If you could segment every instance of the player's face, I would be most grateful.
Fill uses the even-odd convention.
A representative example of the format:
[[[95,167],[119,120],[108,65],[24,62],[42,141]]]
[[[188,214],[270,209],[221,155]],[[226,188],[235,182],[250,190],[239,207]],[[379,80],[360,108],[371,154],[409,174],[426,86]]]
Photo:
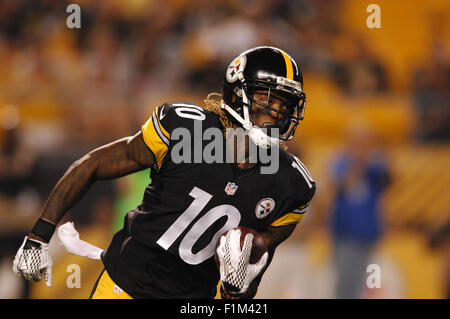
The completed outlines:
[[[268,91],[264,91],[256,91],[253,95],[253,99],[251,109],[251,116],[252,120],[257,126],[262,127],[276,127],[281,128],[282,125],[288,114],[287,100],[279,95],[273,92],[271,92],[269,96]]]

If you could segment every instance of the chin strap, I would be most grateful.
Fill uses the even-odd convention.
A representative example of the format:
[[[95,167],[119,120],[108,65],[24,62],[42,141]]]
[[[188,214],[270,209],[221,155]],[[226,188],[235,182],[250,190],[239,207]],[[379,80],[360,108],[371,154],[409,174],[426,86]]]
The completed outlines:
[[[280,142],[278,138],[271,137],[266,134],[265,133],[262,128],[256,127],[252,127],[248,130],[247,131],[250,138],[256,145],[261,147],[265,149],[268,149],[272,147],[278,146]]]
[[[280,141],[278,138],[271,137],[266,134],[263,129],[256,126],[252,123],[249,116],[248,107],[244,106],[244,118],[241,117],[236,111],[226,104],[225,104],[223,100],[221,102],[221,107],[224,109],[239,122],[247,133],[254,144],[262,148],[267,149],[279,145]],[[248,101],[243,91],[243,97]]]

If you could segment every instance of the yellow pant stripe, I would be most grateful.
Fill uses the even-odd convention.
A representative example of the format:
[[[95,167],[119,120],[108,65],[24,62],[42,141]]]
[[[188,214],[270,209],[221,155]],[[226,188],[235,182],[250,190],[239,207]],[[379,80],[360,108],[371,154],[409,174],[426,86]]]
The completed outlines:
[[[91,298],[94,299],[134,299],[114,283],[108,274],[106,270],[104,270],[96,286]]]

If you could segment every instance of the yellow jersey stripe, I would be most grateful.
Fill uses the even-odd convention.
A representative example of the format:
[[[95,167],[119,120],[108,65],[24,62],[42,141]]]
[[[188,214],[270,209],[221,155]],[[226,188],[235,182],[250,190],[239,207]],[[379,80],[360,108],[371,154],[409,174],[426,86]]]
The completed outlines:
[[[280,50],[284,58],[286,66],[286,78],[292,80],[293,80],[293,67],[292,62],[289,56],[284,52]]]
[[[157,120],[158,121],[158,125],[161,131],[164,135],[166,138],[170,140],[170,135],[164,128],[161,124],[160,121],[160,110],[158,106],[155,111]]]
[[[298,209],[302,210],[303,209],[304,209],[309,206],[310,202],[306,203],[306,204],[299,207]]]
[[[283,226],[292,224],[299,223],[303,218],[305,214],[291,213],[287,213],[270,224],[270,226],[275,227]]]
[[[142,127],[142,132],[144,140],[147,146],[148,146],[155,156],[158,168],[161,168],[162,162],[168,151],[168,145],[167,141],[164,141],[164,138],[170,139],[170,135],[167,137],[163,137],[158,134],[157,129],[161,129],[157,120],[156,127],[154,121],[155,117],[153,115]]]

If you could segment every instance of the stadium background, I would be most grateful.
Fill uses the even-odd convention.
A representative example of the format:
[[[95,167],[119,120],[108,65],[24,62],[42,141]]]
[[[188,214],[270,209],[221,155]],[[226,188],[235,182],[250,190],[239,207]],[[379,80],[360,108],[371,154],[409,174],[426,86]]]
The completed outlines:
[[[51,250],[54,261],[53,286],[47,289],[43,282],[31,284],[22,281],[11,272],[12,259],[52,188],[70,164],[91,149],[124,136],[134,134],[147,119],[155,106],[166,100],[183,99],[201,103],[208,92],[219,91],[226,66],[236,53],[257,45],[273,45],[283,48],[295,58],[303,70],[308,101],[305,121],[301,123],[290,149],[297,152],[318,183],[317,192],[307,216],[291,238],[280,247],[256,297],[263,298],[333,298],[334,269],[331,260],[331,238],[328,225],[331,201],[329,188],[330,164],[346,141],[353,125],[363,125],[373,130],[377,146],[388,154],[393,180],[383,199],[383,218],[386,228],[372,260],[381,266],[381,288],[366,290],[366,298],[445,298],[448,290],[449,262],[448,236],[434,236],[449,223],[450,209],[449,84],[450,4],[447,0],[415,1],[394,1],[232,0],[100,1],[78,0],[81,10],[81,29],[69,29],[66,25],[68,1],[1,0],[0,8],[0,298],[86,298],[101,269],[101,263],[68,254],[52,239]],[[82,239],[105,248],[114,231],[120,228],[124,212],[138,205],[148,178],[148,170],[128,177],[96,184],[64,220],[74,221]],[[366,7],[373,2],[381,7],[381,29],[368,29]],[[81,288],[67,288],[70,264],[79,264],[81,271]]]

